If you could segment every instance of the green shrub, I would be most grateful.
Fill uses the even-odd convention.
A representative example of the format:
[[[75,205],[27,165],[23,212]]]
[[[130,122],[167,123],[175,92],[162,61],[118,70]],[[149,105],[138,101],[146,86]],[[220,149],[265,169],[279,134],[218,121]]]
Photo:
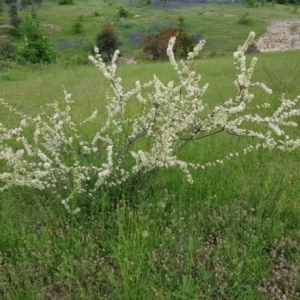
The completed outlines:
[[[75,34],[79,34],[82,33],[83,29],[83,25],[79,22],[77,22],[72,26],[72,30]]]
[[[107,23],[105,24],[104,24],[100,31],[97,35],[95,41],[95,43],[98,49],[100,54],[102,55],[105,60],[111,60],[113,54],[117,49],[121,43],[114,29],[114,27],[111,23]]]
[[[58,0],[59,5],[63,5],[74,4],[74,0]]]
[[[243,25],[247,25],[251,24],[253,20],[251,18],[249,12],[246,12],[246,13],[240,16],[239,19],[238,23]]]
[[[166,52],[170,38],[176,35],[176,42],[174,47],[174,51],[177,56],[184,57],[192,50],[196,42],[195,38],[187,34],[186,31],[180,28],[179,29],[173,28],[168,28],[156,34],[148,35],[142,39],[143,50],[146,55],[150,58],[154,60],[163,59],[167,59],[167,54]]]
[[[121,18],[125,18],[129,16],[129,12],[125,9],[122,7],[120,7],[118,11],[118,16]]]
[[[19,27],[19,33],[24,39],[24,45],[18,48],[15,54],[16,60],[22,63],[27,63],[25,62],[34,63],[50,63],[54,62],[56,58],[56,54],[52,47],[47,39],[43,37],[41,30],[39,26],[39,21],[27,15],[22,22]]]

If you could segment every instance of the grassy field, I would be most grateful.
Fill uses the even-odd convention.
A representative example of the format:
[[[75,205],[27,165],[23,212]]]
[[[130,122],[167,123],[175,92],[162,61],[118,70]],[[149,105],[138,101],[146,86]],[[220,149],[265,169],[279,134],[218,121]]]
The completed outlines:
[[[178,170],[172,169],[156,173],[130,201],[122,197],[113,203],[111,195],[99,192],[97,200],[89,204],[77,215],[70,215],[51,191],[42,192],[17,186],[0,194],[0,298],[10,300],[28,300],[165,299],[249,300],[268,299],[300,299],[300,228],[299,185],[300,156],[299,149],[289,153],[260,149],[228,160],[222,165],[193,172],[195,182],[191,186]],[[203,52],[214,52],[225,54],[196,60],[194,68],[202,75],[202,82],[211,84],[203,99],[211,108],[234,96],[235,67],[230,52],[245,40],[251,29],[262,35],[270,21],[300,18],[290,8],[282,6],[269,6],[249,9],[241,5],[201,5],[176,9],[140,6],[133,2],[91,1],[75,0],[75,6],[58,6],[56,2],[44,0],[43,7],[37,12],[43,23],[55,24],[62,29],[48,36],[57,46],[68,44],[70,49],[80,40],[82,44],[77,47],[87,53],[83,46],[92,41],[101,24],[107,21],[114,21],[122,38],[125,56],[140,52],[139,47],[126,41],[130,34],[145,32],[154,25],[160,27],[166,22],[176,24],[178,16],[185,16],[184,24],[191,34],[200,34],[209,41]],[[98,70],[92,65],[60,64],[46,66],[20,66],[0,71],[0,97],[21,111],[33,117],[50,102],[63,100],[62,85],[71,93],[74,102],[72,113],[76,121],[89,116],[96,107],[100,112],[99,124],[105,112],[105,95],[108,84]],[[257,53],[258,61],[254,79],[265,83],[274,89],[273,95],[267,96],[256,88],[254,105],[269,101],[272,109],[277,106],[282,92],[292,98],[300,93],[299,76],[294,66],[299,63],[299,50],[277,53]],[[256,142],[251,138],[239,138],[223,133],[189,144],[181,154],[181,158],[202,163],[226,157],[230,153],[241,153],[245,147]],[[135,65],[120,65],[118,71],[128,89],[132,88],[136,80],[143,82],[151,79],[154,73],[165,82],[174,78],[171,66],[165,62],[150,63],[142,61]],[[9,127],[17,126],[20,120],[0,106],[0,122]],[[134,25],[126,27],[115,16],[120,5],[129,10],[131,15],[127,22]],[[84,33],[80,36],[73,35],[69,28],[83,14]],[[250,25],[238,25],[239,16],[248,11],[254,22]],[[299,136],[299,128],[294,128],[289,135]],[[88,136],[96,128],[86,128]],[[4,172],[4,166],[0,159],[0,172]],[[101,16],[92,15],[96,10]]]

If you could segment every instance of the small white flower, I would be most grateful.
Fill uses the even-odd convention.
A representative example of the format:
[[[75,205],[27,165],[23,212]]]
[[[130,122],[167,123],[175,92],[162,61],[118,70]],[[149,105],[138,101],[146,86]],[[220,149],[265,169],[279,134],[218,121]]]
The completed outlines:
[[[164,209],[166,206],[167,205],[163,202],[159,202],[158,205],[159,206]]]
[[[51,163],[45,162],[43,165],[44,169],[49,169],[51,165],[49,164]]]
[[[143,237],[148,237],[149,235],[148,231],[143,231],[142,234]]]
[[[97,55],[99,52],[99,48],[95,46],[94,47],[94,51]]]

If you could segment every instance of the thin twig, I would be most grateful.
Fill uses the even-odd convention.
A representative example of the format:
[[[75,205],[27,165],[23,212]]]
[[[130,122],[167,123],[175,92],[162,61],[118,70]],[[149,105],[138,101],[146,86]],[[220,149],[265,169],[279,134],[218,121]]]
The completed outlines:
[[[224,131],[225,127],[222,127],[221,129],[212,133],[208,134],[207,135],[195,138],[192,136],[189,138],[181,138],[181,140],[185,140],[185,142],[178,148],[176,152],[179,152],[185,145],[191,141],[196,140],[197,140],[208,137],[209,136],[211,136],[221,132]]]

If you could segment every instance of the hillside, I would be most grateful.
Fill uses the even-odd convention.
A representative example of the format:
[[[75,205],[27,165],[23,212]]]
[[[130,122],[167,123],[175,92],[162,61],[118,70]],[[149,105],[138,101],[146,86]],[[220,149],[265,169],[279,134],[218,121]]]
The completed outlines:
[[[277,21],[298,20],[299,16],[293,7],[267,4],[263,7],[249,8],[242,3],[211,3],[191,1],[168,1],[162,6],[156,1],[152,6],[142,5],[134,1],[76,0],[74,5],[58,5],[57,1],[44,0],[41,7],[37,8],[37,15],[44,33],[64,59],[71,61],[77,57],[78,63],[92,51],[96,35],[100,30],[102,25],[108,22],[112,22],[122,44],[120,48],[122,55],[134,57],[138,60],[145,58],[141,50],[140,41],[143,36],[156,32],[165,28],[182,26],[184,30],[198,40],[204,38],[207,42],[203,52],[205,56],[230,53],[235,50],[240,41],[251,31],[255,31],[258,38],[266,32],[268,26]],[[8,39],[17,44],[22,43],[24,39],[18,40],[13,34],[13,29],[9,27],[8,7],[7,6],[0,16],[0,37]],[[124,8],[129,13],[125,19],[118,16],[120,7]],[[22,19],[23,14],[30,11],[29,7],[17,12]],[[81,30],[74,30],[74,26],[79,26]]]

